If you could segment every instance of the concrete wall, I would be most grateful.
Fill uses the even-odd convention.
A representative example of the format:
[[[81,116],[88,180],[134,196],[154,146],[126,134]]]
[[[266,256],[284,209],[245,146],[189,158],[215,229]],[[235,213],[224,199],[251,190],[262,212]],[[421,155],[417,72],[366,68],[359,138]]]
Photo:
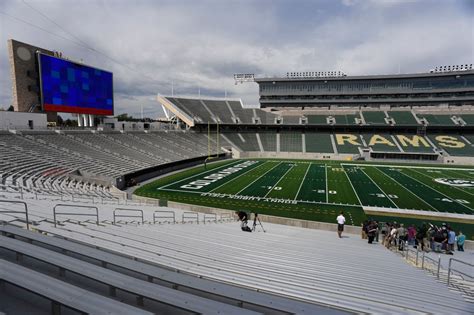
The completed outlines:
[[[16,112],[28,112],[33,104],[40,105],[39,77],[36,53],[39,51],[48,55],[54,55],[53,51],[48,50],[11,39],[8,42],[8,50],[11,72],[13,99],[13,106]],[[56,121],[57,113],[48,113],[48,121]],[[40,112],[42,108],[36,107],[34,112]]]
[[[233,149],[233,154],[234,158],[268,158],[291,159],[301,159],[324,160],[352,160],[354,156],[353,154],[342,154],[320,153],[314,153],[292,152],[239,152]]]
[[[33,129],[47,129],[47,115],[39,113],[11,112],[6,111],[0,111],[0,130],[4,130],[19,129],[19,130],[30,129],[29,121],[31,121],[33,125]]]
[[[444,164],[464,165],[474,165],[474,157],[470,157],[452,156],[447,156],[449,157],[444,157],[444,161],[443,159]]]

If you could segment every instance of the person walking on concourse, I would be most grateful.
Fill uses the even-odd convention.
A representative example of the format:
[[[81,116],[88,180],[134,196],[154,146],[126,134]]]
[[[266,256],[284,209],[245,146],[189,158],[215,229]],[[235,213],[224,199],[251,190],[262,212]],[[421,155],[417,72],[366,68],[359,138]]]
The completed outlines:
[[[338,225],[338,235],[340,239],[342,237],[342,233],[344,229],[345,219],[344,214],[343,216],[343,211],[341,211],[339,216],[336,218]]]

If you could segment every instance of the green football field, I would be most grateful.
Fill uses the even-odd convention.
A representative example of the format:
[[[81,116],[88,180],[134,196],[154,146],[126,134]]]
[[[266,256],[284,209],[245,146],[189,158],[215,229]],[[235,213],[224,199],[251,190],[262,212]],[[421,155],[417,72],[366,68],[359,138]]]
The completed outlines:
[[[194,168],[163,178],[141,187],[135,193],[142,196],[227,209],[241,209],[252,212],[316,221],[333,222],[339,211],[344,210],[349,224],[359,225],[367,217],[364,207],[377,207],[381,209],[405,209],[436,212],[445,212],[474,215],[474,168],[453,168],[441,166],[403,165],[356,163],[328,161],[303,161],[250,159],[224,161]],[[398,215],[391,217],[386,214],[382,220],[396,219]],[[459,219],[458,224],[465,225]],[[472,229],[471,223],[467,228]]]

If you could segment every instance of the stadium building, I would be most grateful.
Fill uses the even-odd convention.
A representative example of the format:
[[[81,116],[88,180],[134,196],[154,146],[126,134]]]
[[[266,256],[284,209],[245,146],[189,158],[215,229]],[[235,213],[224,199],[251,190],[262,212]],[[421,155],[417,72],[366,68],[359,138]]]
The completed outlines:
[[[385,75],[347,76],[335,72],[323,73],[306,72],[298,73],[288,73],[286,77],[262,78],[255,79],[259,86],[261,107],[307,107],[342,106],[377,107],[387,105],[392,107],[409,106],[421,106],[442,104],[451,105],[472,105],[474,101],[474,72],[472,65],[441,67],[428,73]]]
[[[473,70],[469,67],[442,68],[426,74],[352,77],[339,73],[288,73],[285,78],[242,78],[260,84],[260,108],[246,108],[239,98],[159,96],[157,100],[169,116],[168,124],[125,123],[106,116],[114,114],[112,73],[63,58],[62,54],[13,40],[9,42],[15,112],[0,112],[0,313],[31,314],[335,314],[472,314],[474,296],[470,258],[474,237],[474,147]],[[361,223],[367,220],[421,225],[425,221],[441,226],[443,222],[467,234],[466,253],[456,252],[457,261],[399,243],[389,249],[359,239]],[[46,123],[61,111],[78,115],[79,128],[47,127]],[[252,233],[242,232],[233,211],[244,210],[255,213]],[[335,219],[342,209],[347,219],[343,238],[337,238]]]

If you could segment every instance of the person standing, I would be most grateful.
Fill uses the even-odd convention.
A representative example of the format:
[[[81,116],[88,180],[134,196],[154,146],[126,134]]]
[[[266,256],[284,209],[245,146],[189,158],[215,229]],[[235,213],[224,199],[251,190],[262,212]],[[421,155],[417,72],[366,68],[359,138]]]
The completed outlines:
[[[464,245],[466,237],[460,230],[458,237],[457,235],[457,247],[458,251],[463,252],[464,252]]]
[[[367,229],[368,243],[371,244],[372,244],[375,237],[375,235],[377,231],[377,229],[376,225],[374,221],[370,221],[368,226]]]
[[[455,240],[456,236],[454,230],[449,226],[447,227],[448,233],[448,240],[447,244],[446,253],[447,254],[453,255],[454,249]]]
[[[342,237],[342,233],[344,229],[345,219],[344,214],[343,216],[343,211],[341,211],[339,216],[336,219],[336,220],[338,224],[338,235],[340,239]]]

